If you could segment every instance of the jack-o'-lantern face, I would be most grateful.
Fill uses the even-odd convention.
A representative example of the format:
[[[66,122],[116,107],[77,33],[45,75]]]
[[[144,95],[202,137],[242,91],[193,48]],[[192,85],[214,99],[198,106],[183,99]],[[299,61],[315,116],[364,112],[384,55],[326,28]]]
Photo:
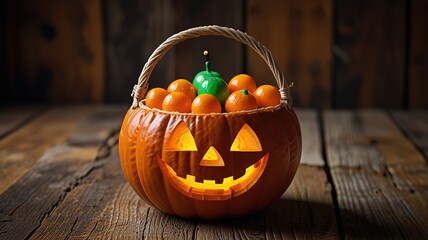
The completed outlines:
[[[295,174],[300,161],[301,147],[301,137],[299,124],[296,116],[292,109],[281,107],[262,109],[253,112],[241,113],[203,115],[170,113],[154,110],[143,106],[140,108],[130,109],[124,119],[119,138],[119,151],[121,164],[126,178],[136,193],[149,204],[168,214],[178,215],[187,218],[199,218],[210,219],[224,217],[233,217],[260,211],[279,199],[290,184]]]
[[[262,146],[257,135],[251,127],[245,122],[234,138],[228,150],[229,155],[234,152],[255,154],[262,157],[252,161],[253,163],[241,169],[236,170],[243,173],[238,176],[234,173],[215,179],[207,179],[187,173],[179,173],[169,164],[157,154],[157,161],[163,174],[171,185],[182,194],[195,199],[206,200],[224,200],[239,196],[249,190],[259,179],[262,175],[268,162],[269,153],[263,153]],[[227,165],[235,164],[228,159],[225,159],[215,146],[205,144],[204,149],[199,149],[197,142],[186,124],[181,120],[165,139],[164,150],[167,152],[188,152],[191,159],[198,158],[198,168],[204,168],[206,171],[215,172],[227,167],[233,171],[236,169]],[[232,161],[240,161],[240,159],[233,159]]]

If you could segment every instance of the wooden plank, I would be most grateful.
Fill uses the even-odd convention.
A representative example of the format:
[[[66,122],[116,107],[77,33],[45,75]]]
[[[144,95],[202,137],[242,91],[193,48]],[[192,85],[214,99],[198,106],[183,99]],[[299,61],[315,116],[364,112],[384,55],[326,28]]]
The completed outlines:
[[[17,77],[6,80],[11,81],[9,85],[12,89],[18,90],[15,95],[9,96],[14,100],[23,99],[29,101],[39,101],[61,103],[98,103],[103,100],[104,76],[104,56],[101,8],[101,0],[55,1],[44,0],[36,2],[25,0],[21,0],[11,6],[18,8],[17,15],[11,21],[17,23],[18,39],[18,52],[10,53],[17,55],[17,73],[9,74]]]
[[[422,152],[425,156],[426,159],[428,159],[428,111],[420,110],[414,110],[410,111],[393,111],[392,115],[397,122],[397,123],[401,128],[404,132],[412,141]]]
[[[147,221],[147,224],[144,229],[143,235],[145,239],[150,239],[154,238],[159,239],[194,239],[194,234],[198,224],[193,221],[189,221],[189,220],[167,215],[163,213],[156,209],[151,208],[147,213],[145,217]]]
[[[73,133],[76,127],[83,118],[87,117],[94,108],[90,107],[83,108],[71,107],[63,107],[53,109],[42,115],[24,127],[14,132],[13,134],[1,139],[0,144],[0,193],[4,192],[7,188],[14,184],[19,178],[27,172],[36,161],[52,147],[62,142]]]
[[[283,71],[289,83],[296,82],[291,93],[296,106],[307,107],[329,107],[331,100],[331,78],[333,22],[333,1],[317,1],[313,0],[303,1],[294,0],[286,1],[262,1],[250,0],[247,5],[247,32],[270,49],[279,66]],[[268,84],[277,85],[270,71],[264,62],[252,52],[248,50],[248,72],[255,77],[259,84]]]
[[[301,164],[317,166],[324,166],[325,162],[322,155],[322,146],[320,125],[317,112],[315,110],[301,109],[297,109],[296,112],[301,126],[302,136],[302,151]]]
[[[7,239],[18,239],[29,238],[40,227],[43,220],[49,216],[52,211],[59,207],[70,192],[81,185],[91,172],[101,167],[103,162],[99,160],[109,154],[110,147],[118,137],[114,137],[113,143],[109,140],[113,133],[118,132],[125,109],[121,108],[99,108],[77,128],[75,135],[70,137],[67,141],[57,144],[39,158],[32,168],[5,192],[0,195],[0,221],[1,237]],[[61,217],[68,218],[73,211],[77,212],[81,218],[92,218],[91,214],[79,211],[83,209],[74,209]],[[100,198],[90,198],[86,203],[89,209],[96,205]],[[97,137],[91,137],[88,142],[87,129],[92,129],[92,133]],[[53,238],[68,237],[63,235],[59,235]],[[77,202],[82,199],[72,199]]]
[[[421,108],[428,109],[428,99],[426,95],[426,89],[428,89],[428,44],[427,46],[428,38],[428,19],[426,15],[428,11],[428,2],[423,0],[414,0],[409,4],[411,5],[410,14],[409,59],[409,108]]]
[[[395,187],[400,190],[400,192],[412,207],[417,211],[419,217],[425,224],[426,227],[428,223],[428,211],[426,210],[428,207],[428,168],[420,167],[406,167],[404,168],[396,167],[390,169],[391,177]]]
[[[225,219],[214,222],[199,222],[196,229],[195,234],[195,239],[262,239],[265,235],[266,228],[266,224],[265,215],[261,213],[240,218],[232,219]]]
[[[159,44],[165,40],[174,33],[174,11],[172,0],[153,0],[141,2],[127,2],[115,0],[104,0],[105,22],[106,66],[106,101],[111,102],[132,102],[130,95],[134,85],[137,81],[143,67],[149,57]],[[156,67],[150,79],[150,87],[159,86],[164,86],[174,78],[174,58],[173,54],[167,54]]]
[[[98,238],[133,239],[142,238],[144,227],[148,220],[145,216],[149,210],[149,206],[138,197],[124,179],[117,153],[117,146],[109,146],[106,157],[99,158],[96,162],[92,160],[88,167],[93,170],[78,183],[64,198],[34,232],[30,239],[39,239],[48,236],[59,239],[70,238]],[[117,137],[114,137],[111,142],[117,141]]]
[[[0,109],[0,139],[1,139],[19,128],[29,122],[42,112],[44,108],[39,106],[8,106]]]
[[[413,145],[402,134],[386,113],[378,111],[362,110],[357,112],[343,111],[338,112],[328,111],[323,115],[325,133],[327,158],[336,189],[337,197],[345,236],[360,238],[393,238],[424,239],[428,238],[427,221],[427,212],[428,192],[426,188],[428,179],[425,175],[428,170],[423,157]]]
[[[227,82],[234,76],[243,72],[244,64],[243,60],[244,48],[242,44],[226,38],[220,37],[199,37],[201,38],[187,40],[175,47],[175,74],[174,78],[185,78],[192,81],[195,75],[200,71],[205,70],[205,58],[203,55],[203,50],[209,50],[210,56],[211,68],[215,71],[219,72],[225,81]],[[244,30],[244,13],[242,0],[235,1],[222,0],[218,1],[197,1],[175,2],[174,6],[175,12],[175,28],[177,32],[183,30],[193,27],[213,24]]]
[[[382,173],[373,174],[371,171],[362,169],[358,170],[353,169],[333,168],[332,173],[335,180],[339,203],[341,212],[351,212],[348,218],[345,214],[342,216],[345,235],[359,239],[366,238],[388,238],[411,239],[426,239],[428,236],[426,217],[426,203],[428,199],[426,193],[422,193],[423,198],[419,200],[420,195],[418,194],[411,196],[412,201],[408,201],[406,194],[400,193],[400,189],[394,189],[394,181]],[[407,176],[394,175],[394,179]],[[402,181],[407,181],[412,179],[407,178],[403,178]],[[411,204],[418,201],[419,205]],[[415,209],[416,206],[425,208]],[[421,201],[426,202],[421,204]]]
[[[303,239],[324,239],[339,238],[337,223],[334,206],[332,199],[331,186],[327,179],[326,173],[322,167],[301,165],[292,184],[280,201],[273,205],[266,217],[267,224],[266,233],[268,239],[288,239],[292,238]]]
[[[398,175],[399,177],[394,179],[394,183],[396,184],[397,188],[401,189],[403,194],[412,195],[418,196],[413,198],[408,197],[411,205],[416,205],[418,209],[424,209],[428,208],[428,203],[427,199],[428,193],[428,188],[426,187],[428,183],[428,169],[419,167],[412,168],[406,167],[405,169],[399,168],[390,169],[393,173],[392,176]],[[391,114],[394,119],[405,134],[425,156],[425,159],[428,159],[428,112],[421,110],[414,110],[410,111],[393,111]],[[428,219],[428,211],[422,211],[418,213],[422,215],[422,219]]]
[[[330,167],[357,167],[377,169],[382,169],[385,165],[392,166],[409,165],[420,166],[426,163],[424,159],[411,142],[410,143],[400,130],[385,112],[374,110],[354,111],[327,111],[324,117],[326,124],[324,128],[326,133],[325,140],[328,147],[327,155]]]
[[[334,49],[335,57],[335,76],[333,90],[333,107],[344,108],[365,107],[398,108],[402,107],[404,95],[403,97],[405,54],[405,0],[397,0],[391,1],[387,0],[373,1],[368,0],[360,1],[343,0],[336,3],[337,19],[335,29]]]

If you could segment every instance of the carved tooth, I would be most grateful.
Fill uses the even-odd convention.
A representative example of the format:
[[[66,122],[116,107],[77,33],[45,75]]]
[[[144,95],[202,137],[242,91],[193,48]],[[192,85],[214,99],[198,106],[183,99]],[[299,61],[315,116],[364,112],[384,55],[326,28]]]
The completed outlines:
[[[228,183],[233,182],[234,178],[233,180],[233,176],[228,177],[223,179],[223,184],[227,184]]]
[[[216,180],[205,180],[204,178],[203,183],[205,184],[209,184],[212,185],[210,184],[214,185],[216,184],[215,181]]]
[[[246,169],[245,174],[249,174],[253,172],[255,169],[254,165],[252,165],[247,168]]]
[[[186,180],[193,182],[195,182],[195,176],[188,174],[186,176]]]

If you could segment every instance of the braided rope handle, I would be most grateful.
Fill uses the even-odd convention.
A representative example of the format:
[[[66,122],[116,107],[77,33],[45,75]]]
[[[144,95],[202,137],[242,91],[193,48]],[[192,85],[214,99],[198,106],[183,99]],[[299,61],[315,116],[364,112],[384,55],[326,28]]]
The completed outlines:
[[[273,58],[271,52],[264,46],[252,37],[241,31],[230,28],[213,25],[205,26],[193,28],[174,34],[163,42],[152,54],[143,68],[138,80],[138,82],[134,87],[131,95],[133,98],[132,108],[136,108],[138,106],[138,102],[144,98],[148,87],[148,80],[154,68],[161,58],[175,45],[187,39],[210,35],[217,36],[221,36],[235,40],[250,47],[255,52],[263,59],[270,69],[278,85],[281,97],[281,103],[283,106],[290,107],[292,106],[292,100],[289,89],[292,85],[288,86],[283,74],[280,70]]]

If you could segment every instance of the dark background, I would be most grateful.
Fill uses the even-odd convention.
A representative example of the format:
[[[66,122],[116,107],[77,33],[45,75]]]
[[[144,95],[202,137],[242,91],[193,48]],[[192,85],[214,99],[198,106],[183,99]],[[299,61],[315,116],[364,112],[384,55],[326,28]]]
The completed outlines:
[[[168,37],[177,32],[200,25],[217,24],[246,31],[270,49],[289,82],[295,82],[292,93],[296,107],[334,108],[388,108],[399,109],[428,108],[428,4],[427,0],[273,0],[264,1],[250,0],[185,1],[167,0],[124,1],[116,0],[37,0],[0,0],[1,57],[0,76],[0,104],[23,103],[84,104],[131,102],[130,93],[146,60],[157,46]],[[259,85],[267,83],[275,84],[273,77],[266,65],[261,59],[240,44],[220,37],[205,37],[186,41],[174,47],[158,64],[150,80],[150,87],[159,86],[165,87],[176,78],[187,78],[191,80],[196,73],[204,68],[202,52],[207,48],[210,52],[213,69],[220,72],[227,82],[235,74],[246,72],[254,76]]]

